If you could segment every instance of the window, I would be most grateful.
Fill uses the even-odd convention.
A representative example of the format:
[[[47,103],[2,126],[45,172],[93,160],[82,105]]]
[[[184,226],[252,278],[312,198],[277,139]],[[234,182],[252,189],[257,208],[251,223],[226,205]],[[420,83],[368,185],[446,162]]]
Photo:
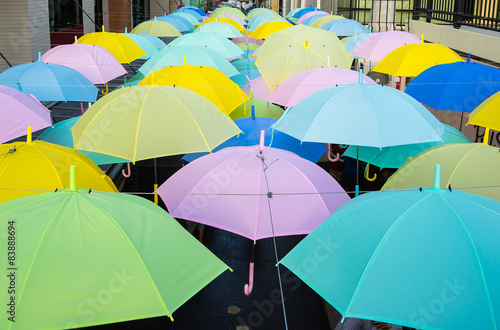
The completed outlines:
[[[51,32],[56,32],[83,25],[82,11],[80,7],[81,7],[82,0],[49,0],[49,14],[50,26]]]

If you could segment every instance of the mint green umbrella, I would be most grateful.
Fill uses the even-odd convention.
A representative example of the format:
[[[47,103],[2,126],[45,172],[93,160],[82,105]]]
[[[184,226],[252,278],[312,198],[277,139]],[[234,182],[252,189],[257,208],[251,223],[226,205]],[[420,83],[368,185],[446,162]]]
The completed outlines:
[[[500,271],[498,238],[500,234],[500,202],[484,197],[466,193],[453,189],[439,189],[439,176],[435,176],[434,188],[429,188],[371,192],[354,198],[339,208],[280,261],[345,316],[373,320],[421,329],[448,330],[500,329]]]
[[[75,188],[74,179],[68,189],[28,196],[0,203],[0,244],[4,252],[10,251],[7,246],[16,246],[15,257],[8,266],[6,254],[4,266],[11,268],[5,272],[16,274],[9,279],[5,274],[1,277],[0,283],[5,290],[1,291],[0,298],[5,304],[14,300],[14,307],[4,306],[8,312],[1,320],[1,329],[66,329],[161,316],[171,316],[173,312],[216,277],[229,268],[186,231],[181,225],[162,209],[144,198],[120,193],[107,193]],[[15,286],[15,291],[8,292],[9,285]],[[14,315],[15,323],[6,318]]]

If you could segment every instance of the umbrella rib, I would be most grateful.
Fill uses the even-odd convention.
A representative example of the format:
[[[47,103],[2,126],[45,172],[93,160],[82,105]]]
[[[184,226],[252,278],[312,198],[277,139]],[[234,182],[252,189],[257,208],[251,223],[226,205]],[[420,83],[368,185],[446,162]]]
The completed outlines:
[[[148,96],[151,92],[153,87],[150,86],[150,87],[146,93],[141,99],[141,106],[139,112],[139,117],[137,121],[137,123],[134,141],[133,155],[132,159],[135,164],[137,152],[138,139],[140,126],[141,124],[141,120],[143,116],[144,105],[146,100]]]
[[[470,153],[479,148],[481,148],[481,146],[477,147],[479,146],[472,145],[473,149],[469,150],[458,162],[454,167],[449,177],[447,183],[446,181],[446,186],[451,185],[451,180],[458,168],[465,160],[465,159],[470,157],[471,156]],[[442,147],[445,148],[447,147]]]

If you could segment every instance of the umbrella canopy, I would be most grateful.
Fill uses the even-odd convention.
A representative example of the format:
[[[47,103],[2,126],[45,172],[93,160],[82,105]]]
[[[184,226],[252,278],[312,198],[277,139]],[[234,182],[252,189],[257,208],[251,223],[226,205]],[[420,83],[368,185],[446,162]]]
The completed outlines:
[[[311,26],[313,22],[320,18],[321,17],[330,15],[328,13],[324,12],[310,12],[311,15],[305,18],[300,24],[305,24],[303,25]],[[307,16],[309,14],[307,14],[303,16]],[[298,20],[300,21],[302,18]]]
[[[310,95],[286,111],[274,127],[279,130],[302,141],[330,143],[363,146],[381,147],[441,140],[444,132],[444,126],[420,103],[397,89],[380,85],[358,83],[327,88]]]
[[[459,62],[436,65],[429,68],[422,72],[409,83],[405,92],[421,102],[437,110],[450,110],[467,112],[471,112],[490,96],[499,91],[500,91],[500,69],[478,63],[471,63],[469,59],[467,62]]]
[[[443,124],[445,128],[443,136],[443,141],[438,141],[414,144],[401,145],[397,146],[387,147],[381,149],[374,147],[369,147],[359,146],[359,155],[356,146],[349,147],[344,153],[343,156],[347,156],[353,158],[358,158],[362,161],[383,168],[399,168],[405,164],[410,157],[414,157],[421,152],[437,145],[457,143],[470,143],[470,140],[462,133],[458,130],[448,125]]]
[[[234,14],[228,13],[224,13],[222,14],[221,14],[217,17],[221,17],[233,19],[234,21],[240,24],[244,27],[247,26],[247,22],[239,16]]]
[[[61,65],[41,62],[20,64],[10,68],[0,73],[0,85],[4,85],[9,87],[14,88],[27,94],[33,94],[39,101],[67,101],[94,102],[97,97],[98,90],[91,81],[79,72],[69,67]]]
[[[206,16],[206,12],[199,8],[195,6],[188,5],[185,5],[179,9],[183,9],[182,8],[188,9],[197,13],[202,16]]]
[[[252,19],[248,20],[248,26],[249,28],[253,26],[256,21],[266,17],[272,17],[277,18],[275,17],[282,18],[277,13],[271,12],[273,13],[263,13],[253,16]]]
[[[224,141],[241,132],[230,118],[219,110],[215,105],[203,97],[192,91],[180,87],[158,86],[133,86],[116,90],[104,96],[89,108],[73,127],[74,145],[76,149],[98,152],[133,161],[183,153],[210,151]]]
[[[242,55],[244,51],[238,47],[228,39],[219,35],[206,33],[202,34],[192,33],[177,38],[168,44],[167,47],[186,46],[195,46],[204,47],[215,51],[225,58],[228,59],[234,59]]]
[[[255,97],[259,99],[263,99],[264,100],[268,98],[271,93],[269,87],[266,82],[262,76],[250,80],[242,89],[247,95]]]
[[[249,22],[249,26],[248,31],[253,32],[264,24],[266,23],[279,22],[284,22],[288,24],[286,24],[276,25],[276,29],[282,29],[278,28],[281,26],[288,27],[292,26],[287,20],[279,16],[267,14],[260,14],[262,15],[255,16],[251,26]],[[269,29],[275,25],[267,25],[266,28]],[[260,28],[264,30],[264,27]],[[271,33],[267,32],[265,33],[269,34]],[[273,31],[275,30],[271,30],[269,31]]]
[[[309,6],[311,7],[302,8],[296,12],[291,16],[291,18],[295,18],[299,19],[306,14],[315,11],[321,11],[320,9]]]
[[[288,22],[280,21],[276,20],[264,23],[258,26],[255,30],[250,33],[250,36],[257,39],[265,39],[270,35],[279,31],[292,27],[293,25]]]
[[[427,69],[435,65],[455,62],[464,60],[459,55],[449,48],[443,45],[432,43],[424,43],[422,35],[420,43],[405,45],[395,49],[380,61],[372,70],[374,71],[396,76],[408,76],[413,77],[418,75]]]
[[[0,154],[3,155],[0,160],[0,203],[16,198],[69,187],[69,163],[78,165],[80,174],[78,178],[78,184],[84,184],[94,190],[117,192],[116,187],[109,177],[105,175],[99,167],[84,155],[77,151],[69,148],[41,141],[31,141],[31,131],[26,141],[0,145]]]
[[[436,184],[435,188],[412,189],[388,192],[372,192],[356,197],[339,208],[320,226],[304,239],[287,255],[279,262],[288,268],[345,316],[373,320],[422,329],[494,329],[500,327],[500,310],[494,307],[499,305],[500,287],[497,281],[499,270],[496,256],[500,253],[500,246],[494,243],[500,232],[500,202],[455,190],[441,189]]]
[[[394,50],[402,46],[412,44],[419,43],[420,39],[413,34],[403,31],[383,31],[385,32],[373,33],[368,35],[358,44],[352,49],[351,54],[358,57],[373,61],[380,61]]]
[[[497,200],[500,200],[500,175],[497,164],[500,159],[500,153],[498,148],[478,143],[471,143],[467,144],[462,143],[458,144],[451,144],[439,145],[426,150],[419,154],[404,165],[389,178],[381,190],[404,189],[415,187],[421,185],[430,185],[429,173],[432,178],[432,172],[435,164],[441,164],[443,168],[441,182],[443,187],[447,187],[451,184],[452,189],[456,189],[469,193],[483,196]]]
[[[304,25],[297,25],[287,29],[273,34],[267,38],[263,45],[256,63],[271,91],[278,85],[295,74],[304,71],[315,68],[323,67],[328,65],[328,58],[330,58],[331,65],[346,68],[350,68],[353,59],[345,47],[332,32],[315,29]]]
[[[249,79],[251,80],[256,78],[261,77],[260,71],[256,69],[252,69],[248,70],[245,70],[236,75],[229,78],[234,82],[241,88],[245,88],[245,87],[248,83]]]
[[[229,18],[225,17],[212,17],[202,22],[199,27],[200,27],[207,24],[214,23],[225,23],[230,25],[236,29],[241,33],[245,33],[246,29],[239,23]]]
[[[194,26],[199,24],[200,22],[192,15],[188,13],[178,12],[173,12],[167,16],[180,17],[189,22],[193,27],[194,29]]]
[[[231,41],[236,44],[247,43],[254,44],[259,45],[257,46],[263,45],[264,41],[263,39],[256,39],[247,35],[241,37],[232,39]]]
[[[361,33],[363,34],[358,34],[350,37],[344,38],[341,40],[346,48],[351,54],[352,56],[352,52],[356,47],[358,45],[365,39],[373,33]],[[354,56],[357,57],[359,56]]]
[[[26,134],[28,127],[32,127],[35,132],[46,127],[51,126],[52,122],[50,111],[37,100],[33,97],[21,92],[16,89],[5,86],[0,86],[0,116],[2,119],[0,123],[0,143],[4,143],[13,139],[17,138]]]
[[[229,39],[241,37],[243,36],[236,28],[229,24],[220,22],[214,22],[201,25],[194,32],[201,33],[210,33],[219,35]]]
[[[218,8],[214,10],[210,16],[210,17],[214,17],[218,16],[222,14],[231,14],[235,15],[243,20],[244,20],[247,18],[245,14],[239,9],[231,7],[221,7],[223,8]]]
[[[348,19],[340,19],[338,20],[333,20],[323,25],[321,29],[333,32],[338,36],[341,37],[351,36],[357,34],[366,33],[370,32],[365,26],[358,22],[354,20]]]
[[[323,68],[318,68],[300,72],[289,78],[278,86],[268,97],[267,101],[287,107],[293,106],[308,96],[316,92],[329,87],[348,84],[354,84],[358,82],[359,78],[359,73],[352,70],[327,66]],[[377,84],[372,79],[363,74],[363,83],[370,84]]]
[[[46,129],[38,136],[38,140],[41,140],[50,143],[55,144],[73,149],[74,148],[73,141],[73,136],[71,130],[75,123],[79,120],[81,116],[78,116],[59,122],[55,124],[51,127]],[[111,164],[128,162],[128,160],[90,151],[82,151],[81,152],[90,159],[97,165]]]
[[[190,8],[182,7],[172,12],[172,14],[183,13],[191,15],[199,22],[202,20],[205,15],[206,14],[201,13],[194,8]]]
[[[175,16],[168,16],[165,14],[164,16],[160,16],[150,19],[150,21],[155,21],[153,20],[159,21],[166,22],[170,24],[178,31],[182,33],[190,30],[195,28],[194,25],[184,19],[184,20]]]
[[[157,191],[165,203],[172,216],[195,221],[233,232],[253,240],[276,236],[303,234],[308,233],[316,227],[334,210],[350,198],[332,177],[320,167],[288,151],[267,147],[249,146],[247,147],[230,147],[200,158],[184,166],[167,180]],[[271,205],[272,219],[270,218],[268,201]],[[215,194],[208,196],[201,196],[198,194]],[[331,194],[320,194],[327,192]]]
[[[178,46],[174,47],[168,47],[152,57],[139,68],[139,72],[145,76],[149,75],[153,71],[157,71],[165,67],[182,65],[185,57],[186,63],[201,66],[209,66],[219,70],[227,76],[231,77],[239,73],[237,69],[225,58],[215,51],[209,48],[194,46]]]
[[[245,105],[241,105],[234,110],[230,115],[230,118],[234,120],[242,118],[251,118],[253,113],[256,117],[264,117],[278,119],[283,115],[284,111],[283,109],[275,105],[258,98],[253,97],[248,100]],[[251,110],[253,106],[253,112]]]
[[[298,140],[278,131],[273,131],[269,129],[276,121],[276,118],[262,117],[256,117],[254,113],[251,117],[243,118],[234,120],[235,124],[244,132],[224,142],[213,150],[214,152],[228,147],[243,146],[253,146],[259,144],[261,131],[265,131],[265,138],[264,145],[289,151],[293,153],[316,164],[327,149],[322,143],[312,143],[308,142],[302,143]],[[209,153],[196,153],[194,154],[186,154],[183,158],[183,160],[190,162]]]
[[[250,58],[252,58],[257,59],[260,54],[260,52],[262,48],[262,46],[259,46],[256,50],[251,53]]]
[[[75,328],[161,316],[171,316],[184,303],[228,268],[225,264],[195,239],[161,208],[141,197],[131,195],[72,188],[21,198],[0,204],[0,220],[6,224],[0,231],[0,237],[8,238],[9,232],[7,224],[11,220],[18,242],[22,242],[22,248],[16,249],[16,314],[15,322],[9,322],[6,317],[2,322],[4,329],[52,329]],[[10,298],[5,289],[0,296],[6,302]],[[4,276],[1,283],[7,287],[9,278]],[[7,248],[7,239],[2,239],[2,247]]]
[[[137,33],[122,33],[130,38],[144,50],[148,54],[140,58],[143,59],[148,59],[156,54],[163,49],[167,45],[161,39],[155,36],[147,34]]]
[[[127,72],[116,58],[107,50],[100,46],[85,44],[80,44],[76,43],[56,46],[42,55],[42,62],[63,65],[71,68],[79,72],[94,84],[103,84],[127,73]]]
[[[286,16],[286,18],[291,19],[295,13],[302,9],[301,7],[299,7],[292,9]]]
[[[320,28],[327,23],[334,20],[342,19],[343,17],[339,15],[329,15],[327,16],[323,16],[314,21],[311,25],[311,27]]]
[[[150,85],[163,85],[176,87],[182,87],[193,91],[204,97],[213,103],[218,108],[225,113],[228,114],[241,104],[248,100],[247,96],[239,86],[218,70],[208,66],[198,66],[185,64],[181,66],[171,66],[152,73],[145,78],[138,84],[139,86]]]
[[[245,18],[249,21],[251,20],[256,16],[262,14],[273,14],[277,16],[279,16],[280,15],[273,10],[265,8],[255,8],[255,9],[251,11],[247,14],[247,18]]]
[[[132,29],[131,33],[143,33],[148,34],[159,37],[177,37],[181,36],[180,32],[171,24],[164,21],[159,21],[156,20],[152,21],[147,21],[143,22],[138,25],[133,29]]]
[[[89,44],[103,47],[107,50],[121,63],[129,63],[143,56],[147,55],[145,51],[136,44],[133,40],[122,34],[109,32],[92,32],[84,35],[76,40],[80,44]],[[143,31],[139,31],[141,34]]]
[[[473,112],[468,115],[469,119],[467,125],[471,124],[493,129],[499,131],[500,131],[500,115],[498,110],[500,106],[500,92],[497,92],[491,96],[480,104]]]
[[[305,20],[311,17],[318,15],[322,16],[327,15],[329,14],[325,12],[320,10],[321,11],[312,11],[301,16],[299,20],[298,19],[297,24],[303,24]]]

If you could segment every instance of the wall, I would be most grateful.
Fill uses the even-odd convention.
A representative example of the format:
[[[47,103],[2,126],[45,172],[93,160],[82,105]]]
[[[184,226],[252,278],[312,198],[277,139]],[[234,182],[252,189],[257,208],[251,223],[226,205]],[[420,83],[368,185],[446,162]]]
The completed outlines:
[[[150,16],[151,18],[157,16],[163,16],[165,10],[167,13],[167,15],[171,13],[170,6],[169,8],[170,4],[171,1],[167,0],[150,0]]]
[[[96,28],[94,24],[85,13],[85,12],[92,18],[92,20],[95,20],[95,14],[94,1],[92,0],[82,0],[82,8],[86,11],[82,12],[84,30],[84,34],[94,32],[96,31]]]
[[[132,31],[132,4],[127,0],[108,0],[109,26],[108,32],[124,32],[126,26],[128,31]]]

